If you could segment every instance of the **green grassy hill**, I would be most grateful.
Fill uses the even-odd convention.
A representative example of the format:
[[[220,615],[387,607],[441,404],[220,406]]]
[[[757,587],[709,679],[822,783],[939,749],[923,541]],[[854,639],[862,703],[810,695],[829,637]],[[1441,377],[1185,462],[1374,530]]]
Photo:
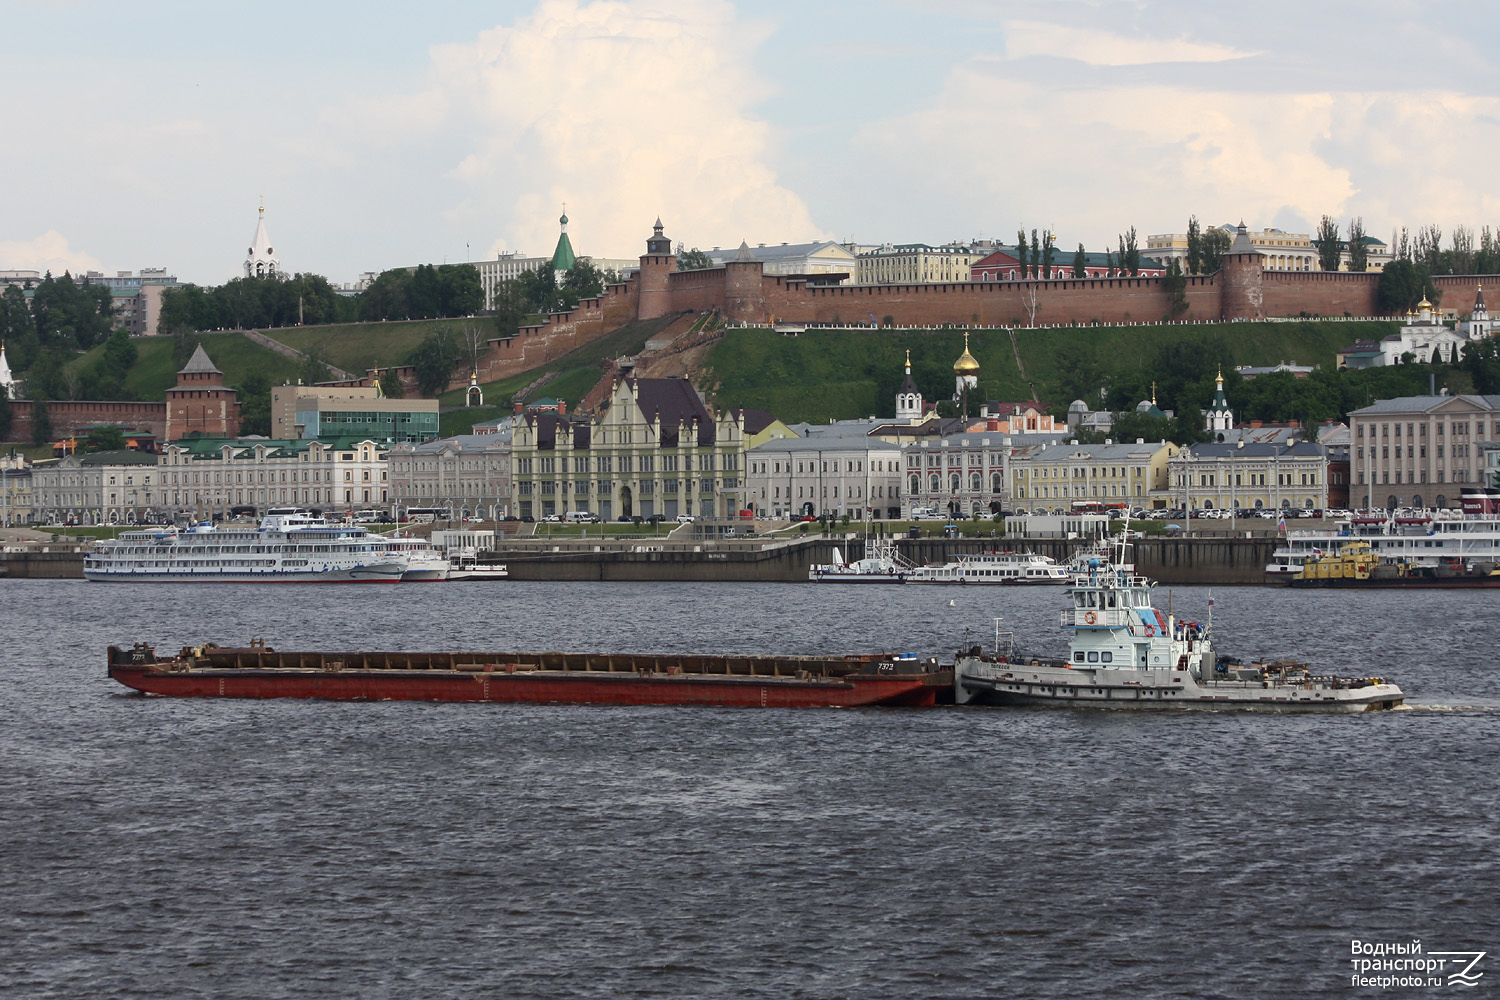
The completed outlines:
[[[195,335],[217,367],[224,372],[226,385],[234,386],[252,373],[265,374],[273,384],[296,379],[299,365],[293,360],[252,342],[239,333],[209,333]],[[126,388],[137,400],[160,401],[166,390],[176,385],[176,373],[180,366],[173,360],[173,340],[169,337],[144,337],[131,340],[137,349],[137,360],[128,373],[124,383]],[[92,366],[104,352],[101,344],[68,364],[68,370],[81,371]]]
[[[1020,401],[1031,398],[1030,380],[1043,404],[1064,409],[1072,399],[1086,396],[1096,406],[1101,383],[1128,389],[1140,398],[1148,394],[1155,360],[1163,350],[1228,356],[1233,364],[1270,365],[1283,361],[1332,368],[1336,352],[1359,339],[1378,339],[1396,330],[1397,323],[1297,321],[1277,323],[1065,328],[1015,331],[1015,349],[1007,331],[979,330],[970,335],[970,350],[980,365],[978,400]],[[963,331],[815,331],[789,338],[764,329],[733,330],[707,354],[708,384],[720,405],[761,407],[790,422],[893,414],[895,393],[903,376],[905,351],[911,350],[913,375],[927,400],[950,398],[954,387],[952,365],[964,348]],[[1017,368],[1016,347],[1028,377]]]
[[[337,324],[307,327],[293,327],[263,331],[266,335],[303,353],[320,352],[327,363],[356,375],[362,375],[369,369],[404,364],[411,352],[436,330],[447,329],[460,341],[464,324],[474,324],[484,329],[486,336],[493,336],[493,320],[480,318]]]

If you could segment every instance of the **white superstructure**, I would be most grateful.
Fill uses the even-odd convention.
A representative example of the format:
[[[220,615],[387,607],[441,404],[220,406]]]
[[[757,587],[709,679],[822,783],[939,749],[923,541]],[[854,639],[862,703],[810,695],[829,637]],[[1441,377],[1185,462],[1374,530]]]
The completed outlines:
[[[1050,584],[1063,585],[1069,582],[1068,569],[1052,558],[1032,553],[1000,552],[958,556],[942,565],[928,565],[915,568],[908,575],[908,582],[938,584],[1024,585]]]
[[[1337,521],[1331,529],[1288,532],[1274,552],[1265,572],[1272,578],[1290,579],[1310,560],[1335,553],[1346,543],[1353,541],[1367,542],[1374,557],[1381,563],[1405,563],[1414,567],[1431,569],[1440,566],[1461,564],[1468,569],[1481,562],[1500,564],[1500,514],[1436,517],[1427,514],[1354,516]]]
[[[205,523],[182,529],[171,527],[123,532],[119,538],[95,542],[85,556],[84,575],[88,580],[112,582],[399,582],[411,565],[410,554],[392,545],[391,541],[353,524],[331,524],[319,515],[297,508],[275,508],[268,511],[258,527],[217,527]]]

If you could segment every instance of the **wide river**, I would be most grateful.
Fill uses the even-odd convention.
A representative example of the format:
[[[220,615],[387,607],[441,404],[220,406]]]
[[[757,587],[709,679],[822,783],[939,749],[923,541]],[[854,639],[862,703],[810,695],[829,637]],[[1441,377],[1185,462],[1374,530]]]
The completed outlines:
[[[131,694],[105,677],[105,646],[147,640],[163,648],[264,638],[280,649],[424,648],[825,652],[901,650],[950,659],[965,637],[988,644],[997,615],[1033,648],[1064,649],[1059,590],[764,585],[463,583],[388,587],[107,585],[68,581],[0,581],[0,998],[762,997],[767,998],[1425,996],[1453,989],[1352,984],[1352,943],[1421,944],[1424,952],[1486,951],[1478,994],[1500,982],[1500,622],[1494,592],[1343,593],[1216,587],[1218,646],[1239,656],[1292,655],[1338,671],[1397,680],[1412,708],[1354,717],[982,709],[788,710],[155,699]],[[1176,611],[1202,618],[1207,590],[1175,588]]]

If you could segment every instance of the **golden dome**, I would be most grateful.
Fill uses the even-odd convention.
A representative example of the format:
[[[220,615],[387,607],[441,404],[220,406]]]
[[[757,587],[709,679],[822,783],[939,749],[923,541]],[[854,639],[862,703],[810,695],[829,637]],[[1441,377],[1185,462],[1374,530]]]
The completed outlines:
[[[1420,309],[1432,309],[1432,303],[1427,300],[1425,297],[1419,302],[1418,307]]]
[[[965,333],[965,348],[963,353],[952,366],[956,375],[968,375],[976,373],[980,368],[979,364],[969,351],[968,334]]]

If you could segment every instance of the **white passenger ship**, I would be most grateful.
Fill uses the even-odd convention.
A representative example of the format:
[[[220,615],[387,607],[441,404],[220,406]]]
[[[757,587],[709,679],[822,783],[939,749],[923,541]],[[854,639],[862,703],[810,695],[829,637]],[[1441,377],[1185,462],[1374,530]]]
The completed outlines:
[[[303,582],[392,583],[400,581],[411,566],[410,555],[359,525],[333,524],[302,508],[275,508],[268,511],[257,528],[217,527],[205,523],[184,529],[168,528],[126,531],[116,539],[96,541],[85,555],[84,574],[87,580],[113,582]]]
[[[1500,514],[1488,513],[1449,516],[1416,515],[1410,516],[1353,516],[1336,522],[1332,529],[1289,532],[1274,551],[1265,573],[1272,579],[1290,580],[1310,561],[1338,552],[1347,542],[1368,542],[1373,557],[1381,563],[1402,564],[1433,571],[1441,566],[1460,566],[1470,570],[1480,563],[1500,564]]]
[[[945,564],[916,567],[907,574],[908,583],[1004,585],[1066,585],[1069,581],[1068,568],[1051,558],[1040,554],[1000,552],[957,556]]]

